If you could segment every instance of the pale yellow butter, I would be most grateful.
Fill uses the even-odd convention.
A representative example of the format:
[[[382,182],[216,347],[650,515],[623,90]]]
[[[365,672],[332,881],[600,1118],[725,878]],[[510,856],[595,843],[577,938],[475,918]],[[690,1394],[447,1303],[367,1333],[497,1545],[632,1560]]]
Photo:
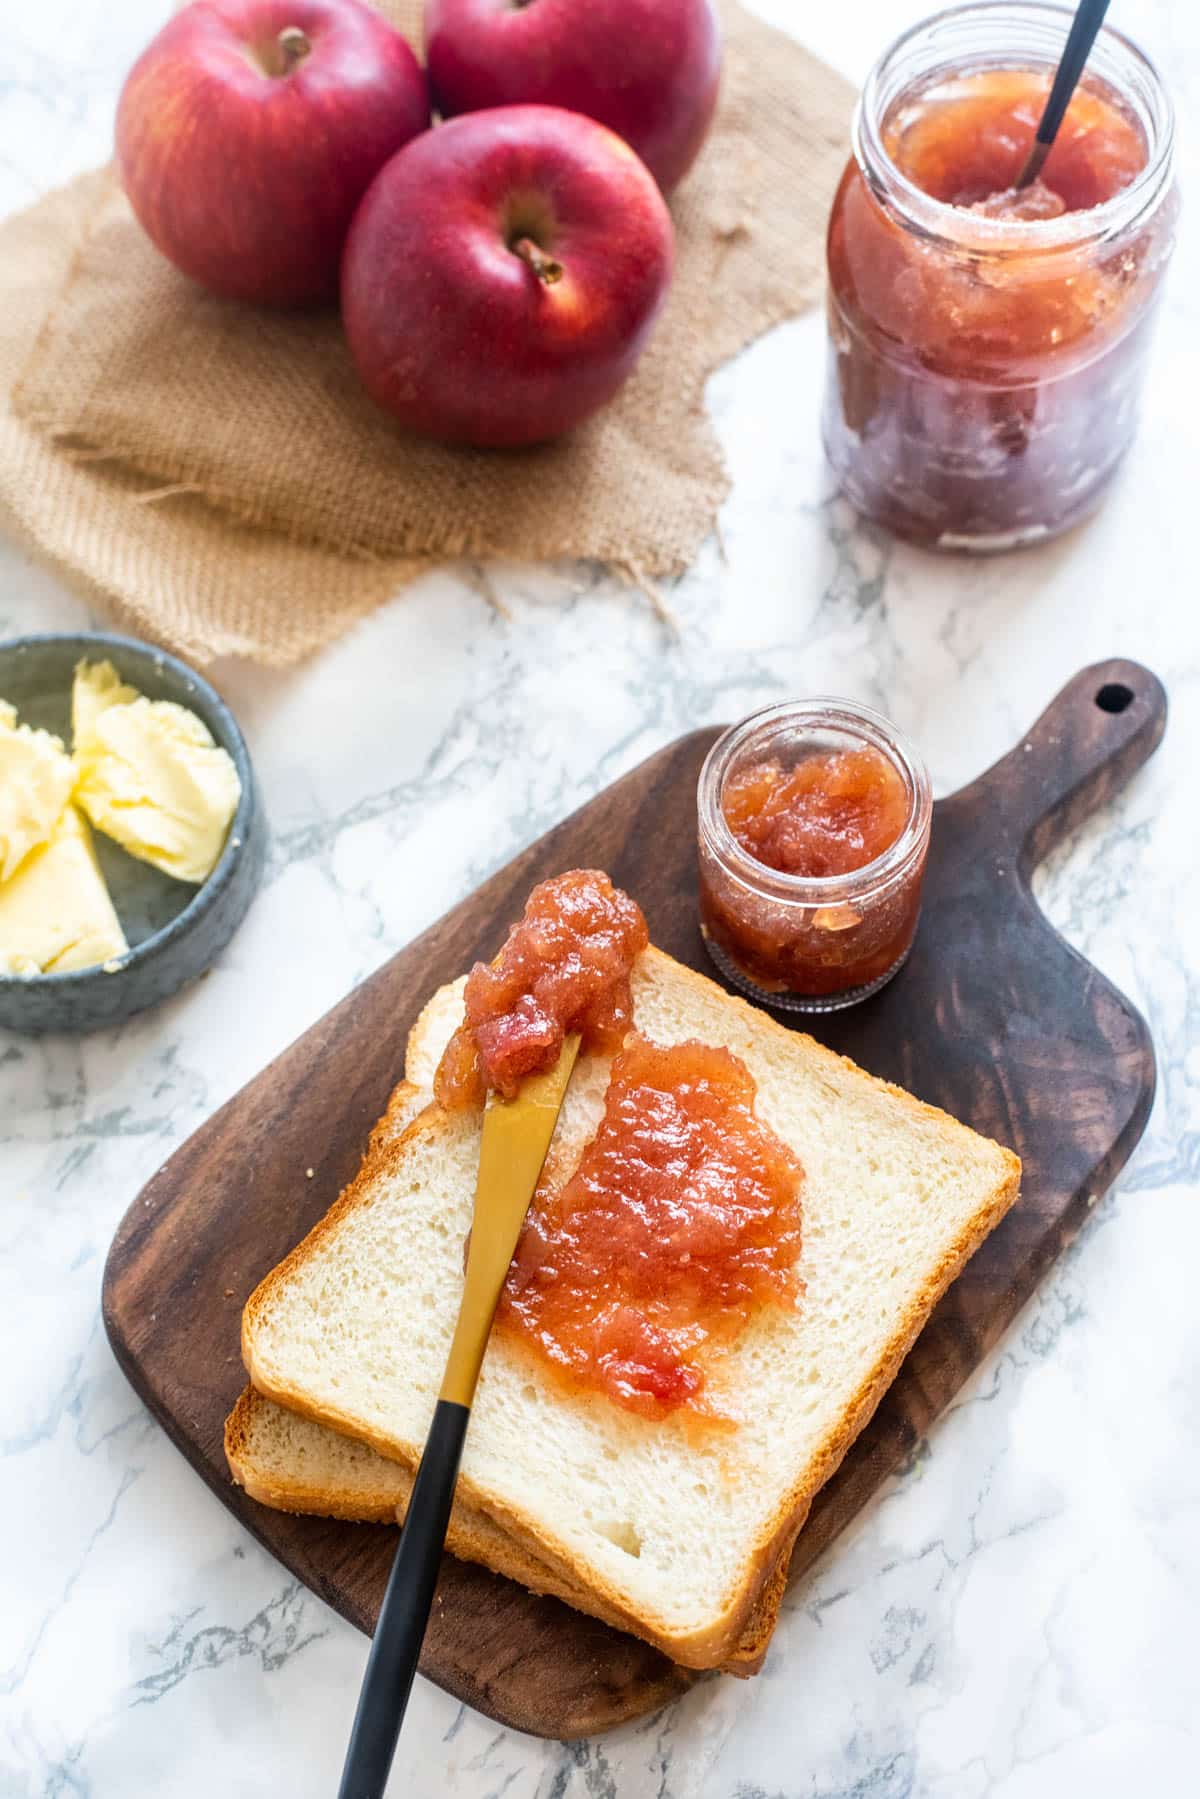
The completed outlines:
[[[74,759],[77,776],[75,798],[95,826],[135,856],[184,881],[198,885],[208,877],[219,858],[241,794],[235,763],[193,712],[172,702],[152,701],[123,685],[110,663],[80,664],[76,671],[73,710],[75,725]]]
[[[30,852],[15,875],[0,887],[0,973],[23,976],[79,970],[126,955],[128,947],[98,864],[88,824],[73,804],[64,807],[47,841]]]
[[[108,661],[90,664],[84,660],[76,666],[72,692],[72,731],[74,749],[93,734],[96,722],[102,712],[113,705],[131,703],[140,697],[138,689],[122,682],[112,663]]]
[[[32,851],[48,840],[63,811],[74,783],[74,769],[60,739],[47,731],[18,724],[15,708],[0,700],[0,883],[9,881]]]

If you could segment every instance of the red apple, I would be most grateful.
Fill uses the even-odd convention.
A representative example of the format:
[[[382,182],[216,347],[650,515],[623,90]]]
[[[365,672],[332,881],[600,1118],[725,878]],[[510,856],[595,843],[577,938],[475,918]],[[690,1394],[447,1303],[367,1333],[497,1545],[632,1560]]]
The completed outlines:
[[[475,113],[450,121],[408,145],[377,176],[354,219],[342,264],[342,316],[352,356],[373,399],[413,431],[448,441],[498,447],[531,444],[568,432],[611,398],[639,360],[670,284],[674,238],[666,205],[648,171],[624,141],[592,120],[556,108],[520,106]]]
[[[721,37],[711,0],[427,0],[425,11],[426,58],[435,105],[446,116],[514,103],[542,103],[582,112],[613,129],[635,149],[666,193],[683,177],[700,150],[715,110],[721,63]]]
[[[222,296],[280,305],[310,303],[336,295],[341,252],[353,213],[373,177],[395,152],[429,125],[428,91],[423,73],[406,40],[360,0],[197,0],[171,19],[135,64],[122,89],[116,123],[116,157],[121,178],[134,212],[155,245],[186,274]]]

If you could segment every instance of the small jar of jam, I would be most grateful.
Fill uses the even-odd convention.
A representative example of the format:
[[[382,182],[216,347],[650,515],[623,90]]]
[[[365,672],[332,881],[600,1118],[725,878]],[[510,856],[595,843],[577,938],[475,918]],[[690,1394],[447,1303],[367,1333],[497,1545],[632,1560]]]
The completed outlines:
[[[1066,8],[985,0],[938,14],[895,41],[868,77],[855,117],[852,154],[834,202],[828,236],[829,357],[823,428],[827,456],[843,490],[857,510],[903,538],[931,547],[996,551],[1062,532],[1088,514],[1104,495],[1133,437],[1157,298],[1174,240],[1173,121],[1170,101],[1155,69],[1127,38],[1103,28],[1038,181],[1016,190],[1072,16]]]
[[[931,782],[917,751],[883,715],[848,700],[818,698],[773,706],[723,733],[705,760],[698,787],[699,893],[702,934],[713,960],[734,986],[774,1006],[809,1012],[834,1012],[877,992],[902,966],[915,936],[932,816]]]

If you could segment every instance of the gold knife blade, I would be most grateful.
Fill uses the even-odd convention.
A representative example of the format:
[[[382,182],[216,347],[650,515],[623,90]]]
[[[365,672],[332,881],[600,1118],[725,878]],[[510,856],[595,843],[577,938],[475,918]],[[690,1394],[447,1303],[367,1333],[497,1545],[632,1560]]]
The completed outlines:
[[[556,1065],[545,1073],[527,1077],[513,1100],[490,1096],[484,1116],[479,1168],[462,1298],[439,1398],[470,1408],[495,1311],[523,1223],[536,1187],[580,1048],[578,1034],[567,1036]]]

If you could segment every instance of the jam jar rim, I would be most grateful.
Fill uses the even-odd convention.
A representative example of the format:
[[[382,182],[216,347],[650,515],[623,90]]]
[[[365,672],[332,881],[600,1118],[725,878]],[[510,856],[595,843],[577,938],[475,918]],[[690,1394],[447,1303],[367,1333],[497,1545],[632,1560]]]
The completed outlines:
[[[1158,111],[1146,164],[1126,187],[1098,205],[1047,220],[1012,221],[979,215],[927,194],[896,165],[883,145],[882,122],[887,109],[907,90],[903,86],[881,106],[878,95],[886,70],[915,40],[952,22],[984,18],[993,13],[1017,15],[1033,26],[1061,19],[1064,39],[1075,9],[1052,0],[962,0],[923,17],[889,42],[868,73],[853,113],[851,138],[854,161],[878,204],[895,211],[914,233],[946,249],[977,255],[1030,257],[1104,243],[1139,226],[1169,192],[1174,174],[1175,112],[1170,93],[1153,59],[1126,33],[1106,22],[1098,35],[1099,44],[1124,58],[1145,82]],[[1020,67],[1019,52],[993,58],[980,55],[944,65],[982,70]],[[1048,55],[1046,69],[1052,68],[1055,58]]]
[[[868,705],[839,696],[817,695],[801,700],[782,701],[760,709],[725,729],[710,749],[702,767],[697,786],[698,827],[702,843],[719,859],[726,874],[759,891],[786,903],[819,907],[851,898],[867,902],[909,877],[927,848],[932,819],[932,786],[927,766],[911,740],[888,717]],[[798,722],[812,730],[830,729],[855,734],[887,756],[903,777],[909,793],[909,811],[899,836],[878,857],[847,873],[827,876],[803,876],[772,868],[746,851],[730,830],[721,802],[723,785],[734,756],[760,730],[781,722]]]

